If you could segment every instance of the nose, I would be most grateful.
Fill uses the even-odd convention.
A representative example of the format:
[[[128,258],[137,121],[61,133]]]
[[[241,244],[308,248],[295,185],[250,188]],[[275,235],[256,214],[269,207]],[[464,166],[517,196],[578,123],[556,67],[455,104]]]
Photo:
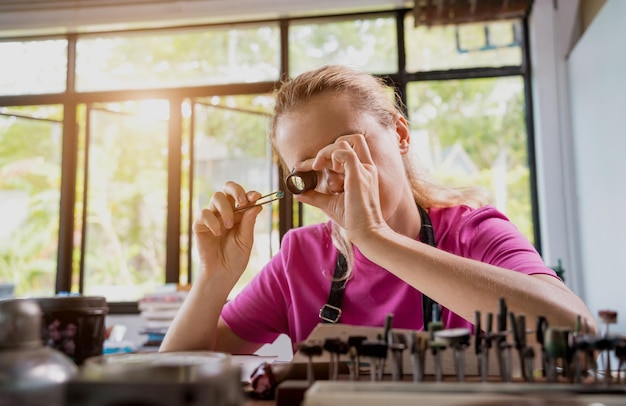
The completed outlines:
[[[325,169],[318,174],[318,184],[316,190],[321,193],[332,194],[337,194],[343,192],[344,188],[344,174],[338,173],[328,169]]]

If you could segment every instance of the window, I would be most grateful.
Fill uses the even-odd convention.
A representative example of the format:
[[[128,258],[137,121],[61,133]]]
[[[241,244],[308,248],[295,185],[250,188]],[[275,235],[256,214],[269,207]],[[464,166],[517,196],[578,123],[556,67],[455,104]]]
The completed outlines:
[[[219,96],[194,99],[193,149],[194,153],[193,186],[193,209],[191,215],[195,216],[200,208],[207,207],[210,197],[217,191],[221,190],[227,181],[234,180],[246,188],[266,194],[278,189],[277,169],[273,161],[267,137],[267,132],[273,101],[271,95]],[[255,230],[255,241],[248,267],[230,295],[235,295],[269,260],[279,247],[278,218],[278,202],[265,207],[257,219]],[[193,276],[199,269],[196,255],[191,256]]]
[[[0,225],[0,281],[15,284],[17,295],[54,295],[57,266],[56,262],[58,243],[62,140],[62,122],[63,108],[58,105],[40,105],[15,108],[0,108]]]
[[[289,34],[289,50],[290,76],[296,76],[301,73],[326,64],[346,64],[373,73],[390,73],[396,71],[398,51],[395,19],[391,17],[377,17],[375,18],[364,18],[310,22],[306,21],[293,23],[290,27]]]
[[[85,153],[87,158],[83,166],[86,176],[83,205],[84,216],[76,224],[75,235],[82,235],[83,251],[79,257],[82,261],[82,285],[84,294],[102,296],[112,301],[136,300],[162,283],[165,268],[166,252],[167,189],[168,167],[168,125],[169,105],[166,100],[140,100],[89,106],[85,109],[86,119]]]
[[[519,77],[495,78],[413,82],[408,85],[407,94],[412,141],[420,158],[435,176],[446,184],[458,186],[477,185],[487,188],[491,193],[493,204],[506,214],[529,239],[534,240],[530,196],[530,183],[524,114],[524,96],[523,79]]]
[[[3,55],[3,62],[0,66],[0,96],[32,94],[57,93],[65,91],[66,87],[67,55],[67,47],[68,41],[64,39],[51,39],[47,40],[23,41],[14,41],[0,42],[0,55]]]
[[[76,62],[77,90],[84,91],[194,86],[248,82],[276,81],[279,77],[279,31],[276,24],[251,26],[156,32],[94,36],[87,36],[78,40]]]
[[[521,23],[517,20],[486,23],[467,23],[458,25],[426,26],[422,25],[415,27],[413,16],[407,15],[405,23],[407,71],[411,72],[443,70],[466,68],[510,66],[520,66],[522,61],[521,34]]]
[[[484,185],[492,190],[496,203],[539,248],[533,173],[532,128],[527,122],[528,92],[523,20],[445,26],[415,27],[410,10],[335,16],[320,16],[255,23],[248,22],[109,33],[87,33],[64,37],[0,42],[0,50],[17,63],[0,66],[0,204],[4,227],[0,232],[0,282],[15,282],[18,295],[48,295],[62,290],[105,296],[116,312],[116,302],[131,303],[165,282],[191,283],[199,271],[191,227],[196,216],[228,179],[265,194],[279,189],[281,175],[266,135],[275,91],[281,79],[330,63],[349,64],[383,77],[405,104],[415,149],[437,177],[448,183]],[[272,257],[280,245],[280,238],[289,228],[326,220],[319,210],[303,207],[288,197],[266,208],[257,222],[254,251],[249,266],[233,295]],[[281,51],[281,39],[289,47]]]

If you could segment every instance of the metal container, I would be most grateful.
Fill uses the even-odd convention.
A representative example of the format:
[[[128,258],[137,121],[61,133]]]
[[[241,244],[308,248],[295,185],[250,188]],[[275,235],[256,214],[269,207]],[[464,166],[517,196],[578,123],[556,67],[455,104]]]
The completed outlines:
[[[78,377],[69,382],[67,393],[67,406],[102,406],[125,405],[160,406],[205,406],[238,406],[244,403],[244,398],[240,366],[233,364],[228,354],[212,352],[173,352],[169,353],[146,353],[105,355],[88,359],[82,366]]]
[[[55,349],[44,346],[41,337],[41,325],[42,315],[40,307],[35,300],[23,299],[0,300],[0,405],[47,406],[61,406],[65,404],[65,384],[78,373],[78,368],[68,357]]]

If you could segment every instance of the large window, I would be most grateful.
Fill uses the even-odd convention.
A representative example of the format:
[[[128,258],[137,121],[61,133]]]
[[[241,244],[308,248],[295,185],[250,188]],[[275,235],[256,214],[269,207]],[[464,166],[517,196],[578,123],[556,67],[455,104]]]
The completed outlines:
[[[57,268],[57,253],[60,215],[59,211],[62,141],[62,124],[63,108],[58,105],[40,105],[0,109],[0,282],[15,284],[17,293],[24,294],[49,295],[54,294]]]
[[[3,226],[0,232],[0,282],[16,283],[18,295],[49,295],[62,290],[105,296],[116,310],[115,302],[132,303],[164,282],[192,283],[199,270],[190,226],[200,210],[228,179],[265,194],[279,189],[281,174],[269,146],[267,130],[275,90],[282,79],[330,63],[348,64],[384,77],[393,92],[401,98],[410,122],[413,150],[439,180],[455,185],[479,184],[490,189],[496,205],[507,214],[526,236],[539,247],[533,173],[532,126],[528,126],[528,74],[525,61],[524,21],[512,20],[475,24],[416,27],[409,10],[304,18],[268,22],[153,29],[0,41],[0,51],[15,63],[0,65],[0,214]],[[234,294],[274,255],[287,228],[326,220],[320,211],[300,206],[288,197],[267,207],[257,223],[253,258]]]

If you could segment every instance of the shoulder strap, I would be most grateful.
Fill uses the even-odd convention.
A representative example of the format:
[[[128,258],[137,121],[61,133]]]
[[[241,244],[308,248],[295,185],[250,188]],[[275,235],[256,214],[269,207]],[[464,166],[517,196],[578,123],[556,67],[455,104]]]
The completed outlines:
[[[341,316],[341,304],[345,286],[345,282],[344,278],[347,272],[347,262],[344,256],[341,252],[338,252],[331,288],[327,303],[320,309],[319,316],[325,323],[334,323],[338,322]]]
[[[341,305],[345,286],[345,282],[344,278],[347,272],[347,263],[345,257],[339,251],[338,253],[331,288],[327,303],[320,309],[319,316],[324,323],[337,323],[341,316]],[[434,231],[429,217],[425,210],[420,206],[418,206],[421,218],[420,242],[421,241],[432,246],[436,246]],[[427,296],[422,294],[422,309],[424,324],[424,330],[427,330],[428,325],[433,319],[433,311],[437,316],[439,308],[436,302],[431,299]]]
[[[439,307],[437,303],[429,297],[422,293],[422,303],[423,325],[423,330],[427,330],[429,323],[433,321],[433,318],[439,319]],[[418,206],[420,212],[422,227],[421,225],[420,237],[420,241],[434,247],[436,246],[433,227],[430,218],[426,212],[422,207]]]

